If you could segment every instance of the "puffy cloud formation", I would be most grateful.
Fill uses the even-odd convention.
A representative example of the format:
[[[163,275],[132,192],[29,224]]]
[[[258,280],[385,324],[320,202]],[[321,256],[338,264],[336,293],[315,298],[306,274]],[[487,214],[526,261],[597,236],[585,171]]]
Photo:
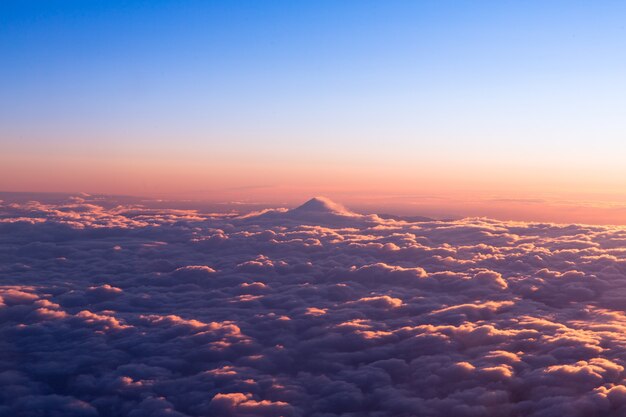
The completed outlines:
[[[3,201],[0,210],[0,416],[380,416],[526,416],[541,417],[626,416],[626,313],[626,228],[503,222],[485,219],[414,222],[355,214],[327,200],[317,199],[296,210],[271,210],[240,217],[129,205],[114,205],[101,198],[83,196],[53,203]]]

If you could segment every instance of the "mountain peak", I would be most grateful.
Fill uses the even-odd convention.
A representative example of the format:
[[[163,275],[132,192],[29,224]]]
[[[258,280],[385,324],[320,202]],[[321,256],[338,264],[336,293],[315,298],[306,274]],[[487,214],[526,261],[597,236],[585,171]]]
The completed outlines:
[[[316,213],[323,214],[321,213],[349,216],[355,215],[353,213],[343,206],[325,197],[314,197],[303,204],[289,211],[292,213]]]
[[[282,209],[267,210],[259,213],[253,213],[240,217],[241,220],[250,221],[269,220],[283,222],[296,222],[300,224],[322,225],[333,227],[351,227],[360,222],[367,222],[371,221],[370,216],[365,216],[351,211],[342,205],[331,200],[325,197],[315,197],[296,207],[288,210]]]

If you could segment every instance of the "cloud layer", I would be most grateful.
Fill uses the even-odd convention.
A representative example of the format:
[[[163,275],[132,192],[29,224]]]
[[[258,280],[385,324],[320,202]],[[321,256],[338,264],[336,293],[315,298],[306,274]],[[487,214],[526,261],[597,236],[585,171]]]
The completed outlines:
[[[626,314],[626,228],[502,222],[483,218],[446,222],[409,222],[358,215],[321,199],[301,210],[278,210],[240,217],[128,205],[114,206],[86,195],[51,204],[5,201],[0,204],[0,416],[364,416],[626,416]]]

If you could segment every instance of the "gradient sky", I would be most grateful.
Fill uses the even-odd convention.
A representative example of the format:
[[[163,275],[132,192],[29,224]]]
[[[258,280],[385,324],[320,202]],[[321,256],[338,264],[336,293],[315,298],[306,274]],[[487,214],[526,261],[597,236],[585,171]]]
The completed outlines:
[[[380,205],[408,214],[479,215],[526,219],[626,223],[626,53],[626,3],[619,1],[331,1],[54,1],[3,0],[0,6],[0,191],[77,191],[216,200],[232,199],[292,203],[320,193],[360,207]]]

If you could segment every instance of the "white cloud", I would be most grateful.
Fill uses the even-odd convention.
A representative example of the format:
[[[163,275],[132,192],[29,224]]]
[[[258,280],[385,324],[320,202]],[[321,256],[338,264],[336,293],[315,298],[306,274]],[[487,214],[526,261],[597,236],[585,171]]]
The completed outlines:
[[[355,214],[326,200],[315,200],[303,209],[232,218],[189,211],[107,205],[88,196],[57,204],[1,202],[0,228],[0,351],[0,416],[28,416],[48,410],[49,415],[192,416],[210,415],[257,416],[413,416],[620,416],[626,414],[626,387],[623,356],[626,325],[623,301],[626,297],[626,228],[501,222],[485,219],[414,223]]]

